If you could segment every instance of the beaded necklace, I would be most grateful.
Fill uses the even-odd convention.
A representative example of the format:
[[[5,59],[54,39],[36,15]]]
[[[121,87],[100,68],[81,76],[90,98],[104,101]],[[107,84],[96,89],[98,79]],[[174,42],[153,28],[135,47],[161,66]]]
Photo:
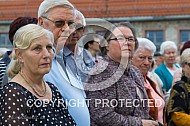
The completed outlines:
[[[27,80],[25,75],[22,71],[18,73],[20,74],[19,75],[24,79],[26,83],[30,86],[37,96],[42,97],[44,97],[45,96],[47,91],[46,86],[44,81],[43,80],[43,85],[45,89],[44,93],[42,94],[39,93],[32,85],[33,84],[30,84],[28,80]],[[30,81],[31,81],[31,80],[30,79]]]

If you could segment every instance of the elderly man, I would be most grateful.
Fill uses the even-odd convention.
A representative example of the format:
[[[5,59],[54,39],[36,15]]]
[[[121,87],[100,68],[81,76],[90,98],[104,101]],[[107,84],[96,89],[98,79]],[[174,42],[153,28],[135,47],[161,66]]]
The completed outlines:
[[[145,38],[138,38],[139,46],[135,52],[132,59],[132,64],[139,68],[144,77],[144,84],[146,91],[148,95],[148,97],[151,102],[149,102],[150,109],[149,113],[154,119],[159,121],[160,123],[164,124],[164,112],[165,104],[164,100],[158,91],[156,87],[159,85],[154,81],[150,79],[147,75],[149,70],[150,70],[153,59],[154,53],[156,50],[156,48],[154,44],[149,40]],[[155,102],[158,100],[160,102]]]
[[[74,24],[73,24],[75,20],[75,9],[71,3],[69,1],[65,0],[45,0],[40,4],[38,12],[38,21],[39,25],[53,32],[55,41],[54,45],[56,49],[56,55],[54,59],[53,58],[52,68],[50,72],[50,73],[45,76],[45,80],[50,82],[56,85],[56,86],[61,93],[64,98],[66,103],[67,103],[69,112],[75,121],[77,125],[78,126],[89,126],[90,124],[90,118],[88,108],[86,104],[85,99],[86,96],[82,86],[79,82],[78,80],[73,77],[71,72],[65,67],[63,59],[63,48],[66,42],[66,40],[69,36],[75,29]]]
[[[82,49],[78,45],[78,43],[81,37],[83,36],[84,32],[84,27],[86,24],[85,19],[83,15],[80,11],[76,10],[78,11],[75,11],[76,16],[76,20],[75,24],[77,29],[72,32],[67,40],[63,49],[63,56],[65,63],[66,67],[71,70],[71,72],[77,80],[81,82],[81,83],[85,81],[87,77],[87,75],[80,70],[82,69],[79,69],[77,65],[76,60],[78,57],[78,52],[79,54]]]

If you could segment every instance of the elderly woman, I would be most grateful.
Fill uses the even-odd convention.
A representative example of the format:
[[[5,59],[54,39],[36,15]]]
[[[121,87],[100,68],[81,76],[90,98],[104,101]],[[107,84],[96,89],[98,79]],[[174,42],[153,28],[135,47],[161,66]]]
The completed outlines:
[[[170,41],[166,41],[162,43],[160,48],[160,52],[163,57],[164,62],[155,69],[155,73],[159,76],[163,83],[163,89],[164,93],[168,91],[171,87],[172,85],[172,81],[174,73],[181,67],[177,64],[176,63],[177,46],[176,45],[174,42]]]
[[[53,45],[53,35],[50,31],[46,30],[39,26],[35,24],[30,24],[19,28],[15,34],[13,43],[14,47],[13,58],[8,69],[8,75],[12,78],[10,82],[4,86],[2,90],[0,90],[0,108],[0,125],[27,125],[25,126],[34,125],[34,126],[45,125],[49,126],[56,125],[67,125],[74,126],[75,124],[72,118],[69,114],[63,99],[61,95],[58,91],[56,87],[52,84],[43,80],[43,76],[49,72],[51,68],[52,60],[54,56]]]
[[[151,102],[149,102],[150,110],[149,112],[150,116],[157,120],[162,124],[164,124],[165,110],[164,112],[165,104],[164,100],[159,92],[160,90],[160,84],[156,81],[151,79],[148,75],[150,69],[152,64],[154,53],[156,50],[156,46],[149,40],[145,38],[138,38],[139,46],[135,52],[132,59],[132,64],[139,68],[144,77],[144,84],[148,97]],[[157,76],[156,75],[157,79],[161,79]]]
[[[189,126],[190,124],[190,111],[189,102],[190,84],[190,49],[185,49],[182,54],[181,57],[181,65],[184,75],[183,77],[182,75],[181,81],[176,82],[176,83],[173,87],[171,91],[170,96],[169,102],[167,107],[168,125],[169,126]]]
[[[148,115],[149,110],[147,106],[147,102],[143,101],[143,99],[147,99],[147,94],[145,89],[143,85],[143,78],[140,72],[137,68],[130,64],[130,60],[135,49],[138,45],[136,38],[135,31],[132,25],[127,22],[123,22],[111,27],[105,34],[105,41],[99,45],[106,47],[101,47],[101,51],[104,55],[103,59],[98,61],[91,73],[88,82],[85,86],[88,102],[89,100],[89,106],[91,121],[91,126],[152,126],[156,126],[159,124],[156,122],[151,120],[147,120],[149,117],[149,113]]]
[[[179,81],[179,79],[180,81],[183,73],[182,72],[182,68],[178,69],[174,74],[173,79],[173,84],[175,84],[175,82]],[[185,41],[182,47],[181,46],[180,55],[181,55],[185,49],[190,48],[190,41],[186,41],[186,43]]]

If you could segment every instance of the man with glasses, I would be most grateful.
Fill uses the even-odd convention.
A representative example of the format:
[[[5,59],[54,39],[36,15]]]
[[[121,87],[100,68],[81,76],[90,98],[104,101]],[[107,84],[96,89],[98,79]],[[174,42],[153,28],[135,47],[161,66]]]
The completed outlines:
[[[78,79],[81,83],[81,85],[83,81],[84,83],[87,77],[87,75],[80,70],[82,69],[79,69],[76,62],[76,58],[78,58],[78,55],[76,55],[78,52],[79,54],[82,49],[77,45],[79,44],[77,44],[82,36],[83,36],[84,32],[84,28],[86,24],[85,19],[83,15],[80,11],[76,10],[78,11],[75,11],[76,16],[75,27],[76,25],[76,30],[74,30],[67,40],[64,47],[63,52],[63,56],[65,63],[66,67],[71,70],[72,74]]]
[[[69,1],[65,0],[45,0],[40,4],[38,12],[38,24],[44,28],[50,30],[54,35],[54,41],[55,39],[54,47],[56,48],[55,57],[53,60],[52,65],[51,71],[46,75],[45,76],[45,80],[50,82],[54,84],[58,89],[64,98],[66,103],[67,103],[69,112],[75,121],[77,125],[78,126],[88,126],[90,125],[90,121],[89,112],[86,104],[85,99],[86,96],[82,86],[81,85],[78,80],[75,79],[67,68],[65,67],[63,59],[63,48],[70,34],[74,31],[76,26],[74,22],[75,22],[75,9],[74,7]]]

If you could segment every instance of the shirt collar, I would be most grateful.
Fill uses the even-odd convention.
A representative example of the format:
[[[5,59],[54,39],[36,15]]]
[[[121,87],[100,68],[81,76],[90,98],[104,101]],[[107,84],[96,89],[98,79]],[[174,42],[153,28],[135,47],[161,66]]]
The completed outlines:
[[[63,51],[63,55],[67,57],[68,56],[74,53],[68,48],[69,47],[64,46]]]

